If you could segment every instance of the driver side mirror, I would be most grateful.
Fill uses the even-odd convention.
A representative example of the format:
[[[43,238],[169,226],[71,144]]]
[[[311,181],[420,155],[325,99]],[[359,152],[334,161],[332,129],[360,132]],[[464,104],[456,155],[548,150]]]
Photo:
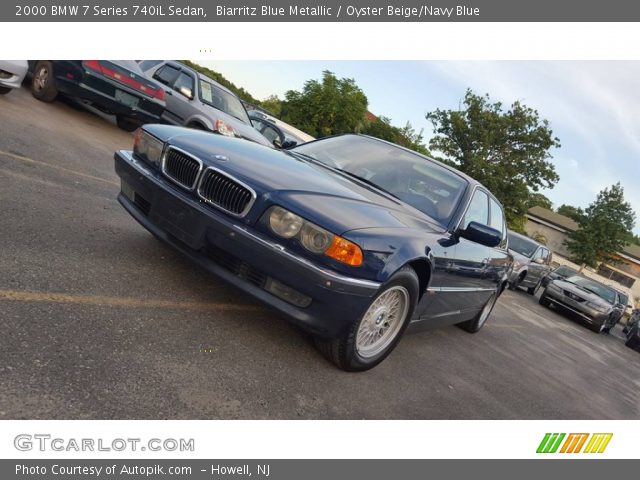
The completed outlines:
[[[499,245],[502,240],[502,233],[498,230],[474,221],[472,221],[468,224],[466,229],[458,231],[459,236],[473,242],[493,248]]]
[[[541,258],[537,258],[533,260],[533,262],[540,265],[544,265],[544,260]]]

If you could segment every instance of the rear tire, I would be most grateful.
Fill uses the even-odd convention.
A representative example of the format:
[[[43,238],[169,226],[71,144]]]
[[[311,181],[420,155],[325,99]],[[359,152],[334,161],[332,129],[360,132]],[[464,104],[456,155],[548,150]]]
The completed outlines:
[[[362,317],[353,322],[342,336],[330,340],[326,340],[316,337],[315,342],[318,349],[323,355],[341,369],[347,371],[365,371],[374,367],[384,360],[398,344],[412,316],[419,294],[419,280],[416,273],[411,267],[405,266],[390,278],[374,297]]]
[[[136,130],[140,125],[140,123],[136,121],[123,116],[116,116],[116,122],[119,128],[128,132],[132,132]]]
[[[54,101],[58,94],[58,90],[56,88],[52,62],[48,61],[38,61],[34,69],[31,87],[32,95],[37,99],[44,102],[49,103]]]
[[[489,299],[480,312],[473,319],[457,324],[462,329],[469,333],[477,333],[483,327],[490,315],[497,301],[498,295],[496,291]]]

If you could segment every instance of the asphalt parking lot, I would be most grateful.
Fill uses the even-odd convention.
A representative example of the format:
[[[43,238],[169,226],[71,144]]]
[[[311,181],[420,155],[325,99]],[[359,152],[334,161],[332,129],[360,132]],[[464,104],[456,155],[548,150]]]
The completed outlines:
[[[484,330],[472,336],[455,327],[407,335],[387,360],[369,372],[354,374],[338,370],[314,349],[311,340],[276,313],[196,267],[151,236],[128,215],[115,200],[120,187],[113,169],[113,150],[131,147],[132,137],[106,119],[61,101],[46,105],[33,99],[26,87],[0,98],[0,321],[0,419],[199,419],[236,418],[321,419],[634,419],[640,417],[638,364],[640,355],[625,347],[619,329],[608,335],[597,335],[578,323],[538,305],[537,300],[523,292],[505,292]]]

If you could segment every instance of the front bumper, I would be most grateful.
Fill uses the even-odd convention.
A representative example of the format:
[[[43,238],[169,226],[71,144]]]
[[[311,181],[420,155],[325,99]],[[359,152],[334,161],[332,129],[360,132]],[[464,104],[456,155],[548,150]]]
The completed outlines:
[[[26,61],[12,61],[0,60],[0,86],[14,89],[20,87],[29,67]]]
[[[121,179],[123,188],[117,199],[133,217],[153,234],[204,268],[287,315],[293,322],[314,334],[327,338],[337,337],[355,320],[361,316],[380,287],[378,282],[345,276],[318,265],[298,256],[239,221],[223,214],[194,199],[126,151],[118,151],[114,156],[116,172]],[[306,307],[298,307],[267,291],[263,279],[274,279],[310,298],[312,302]],[[229,257],[233,262],[234,268],[230,268]]]
[[[564,294],[561,290],[558,291],[547,288],[545,292],[546,297],[549,301],[563,309],[572,313],[589,323],[593,325],[600,325],[605,323],[608,319],[609,315],[589,307],[585,303],[576,301]]]

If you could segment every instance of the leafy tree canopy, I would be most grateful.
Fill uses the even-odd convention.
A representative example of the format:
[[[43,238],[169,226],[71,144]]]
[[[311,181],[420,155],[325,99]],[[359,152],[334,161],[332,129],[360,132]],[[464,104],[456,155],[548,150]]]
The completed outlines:
[[[532,194],[531,192],[527,201],[527,210],[535,206],[539,206],[551,210],[553,209],[553,204],[550,199],[549,199],[544,195],[538,192],[533,192]]]
[[[355,83],[354,79],[338,78],[330,71],[324,71],[321,81],[315,80],[308,80],[304,85],[302,91],[290,90],[286,92],[285,97],[286,102],[282,109],[282,120],[295,126],[313,136],[318,137],[344,133],[358,132],[362,129],[367,111],[368,101],[364,93]]]
[[[387,117],[381,116],[372,121],[366,123],[362,131],[362,133],[389,141],[429,156],[429,152],[423,141],[423,131],[416,133],[414,129],[408,121],[404,128],[402,128],[391,125],[391,120]]]
[[[572,205],[563,204],[557,209],[557,213],[565,216],[570,218],[579,223],[581,222],[584,216],[584,210],[579,207],[570,206]]]
[[[579,222],[580,228],[569,236],[569,239],[565,242],[576,263],[588,265],[595,268],[601,261],[614,264],[619,262],[613,255],[625,246],[633,236],[631,232],[635,224],[635,214],[629,202],[625,201],[623,187],[618,183],[599,192],[595,201],[584,211],[584,215]]]
[[[547,120],[541,119],[537,111],[516,100],[507,111],[500,102],[492,103],[488,95],[481,96],[468,89],[459,110],[436,110],[425,115],[433,125],[434,135],[428,144],[432,152],[439,152],[440,159],[454,166],[481,182],[495,194],[505,207],[505,213],[510,227],[519,230],[524,222],[530,192],[536,192],[540,189],[553,187],[559,178],[553,165],[548,161],[551,157],[550,149],[560,147],[559,139],[554,136]]]

